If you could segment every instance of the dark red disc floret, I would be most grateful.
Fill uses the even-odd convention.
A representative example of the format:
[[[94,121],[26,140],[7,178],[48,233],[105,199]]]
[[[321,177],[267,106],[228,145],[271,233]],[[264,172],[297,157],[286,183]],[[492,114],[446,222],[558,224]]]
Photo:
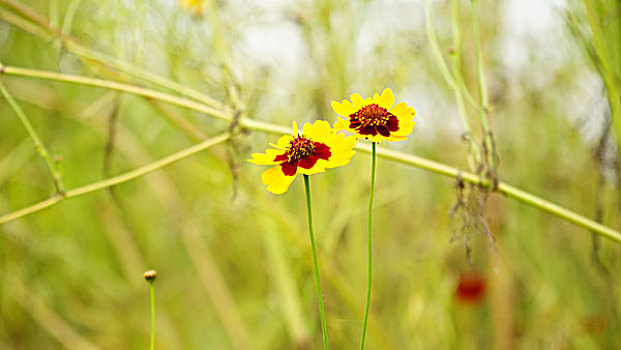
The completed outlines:
[[[297,172],[297,168],[300,167],[304,169],[311,169],[317,162],[320,159],[328,160],[331,155],[330,147],[322,143],[313,141],[302,136],[299,135],[291,141],[284,154],[276,156],[274,159],[275,162],[282,162],[280,165],[284,175],[289,176],[294,176]]]
[[[362,135],[367,135],[374,136],[379,134],[385,137],[390,136],[390,133],[399,130],[399,125],[398,118],[384,108],[379,106],[376,104],[372,104],[365,106],[349,116],[350,122],[349,127]]]

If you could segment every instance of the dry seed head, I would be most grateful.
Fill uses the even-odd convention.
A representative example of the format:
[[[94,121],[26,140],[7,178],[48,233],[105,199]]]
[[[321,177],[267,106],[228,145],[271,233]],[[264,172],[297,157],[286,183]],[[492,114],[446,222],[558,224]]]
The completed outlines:
[[[144,273],[144,277],[146,281],[151,283],[155,280],[157,276],[157,272],[154,270],[149,270],[145,272]]]

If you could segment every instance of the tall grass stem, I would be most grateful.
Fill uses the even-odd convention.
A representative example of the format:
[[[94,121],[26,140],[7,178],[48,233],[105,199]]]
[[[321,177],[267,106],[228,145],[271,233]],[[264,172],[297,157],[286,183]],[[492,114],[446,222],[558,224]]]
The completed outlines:
[[[465,86],[463,79],[463,75],[461,71],[461,58],[462,51],[460,27],[460,21],[459,0],[451,0],[452,28],[452,39],[453,51],[451,55],[452,61],[452,74],[460,86]],[[456,85],[452,88],[462,121],[466,137],[470,147],[470,152],[475,161],[470,164],[470,170],[475,171],[479,164],[481,164],[481,152],[472,132],[472,130],[466,110],[462,90]]]
[[[154,350],[155,342],[155,297],[154,286],[154,282],[153,280],[149,282],[150,288],[150,296],[151,318],[151,328],[150,341],[150,345],[149,349]]]
[[[79,196],[126,182],[137,178],[159,169],[172,163],[190,156],[211,147],[224,142],[231,137],[229,133],[224,133],[187,148],[154,162],[120,175],[67,191],[62,195],[57,195],[20,210],[1,216],[0,217],[0,225],[5,223],[47,208],[64,200]]]
[[[372,157],[371,176],[370,191],[368,213],[368,225],[367,230],[368,236],[367,240],[368,252],[368,269],[366,301],[360,347],[361,350],[364,349],[370,304],[372,287],[372,268],[373,264],[372,259],[372,217],[374,193],[376,170],[376,143],[372,141]]]
[[[488,158],[487,161],[493,170],[496,166],[496,160],[495,156],[494,143],[492,138],[492,134],[488,125],[487,116],[489,105],[487,86],[485,79],[480,35],[479,31],[478,18],[476,10],[477,4],[477,0],[471,0],[471,1],[473,36],[475,52],[476,68],[479,103],[479,107],[478,109],[481,123],[484,134],[484,140],[487,151]]]
[[[16,114],[20,120],[33,142],[37,151],[44,159],[52,177],[57,193],[61,195],[64,193],[64,187],[61,174],[58,168],[58,164],[54,162],[47,148],[43,143],[24,112],[9,93],[2,82],[0,82],[0,91]]]
[[[321,287],[318,262],[312,221],[312,214],[309,175],[303,175],[306,195],[307,212],[309,233],[310,237],[314,267],[318,300],[321,322],[324,346],[325,350],[329,349],[327,330],[323,301],[322,291]]]

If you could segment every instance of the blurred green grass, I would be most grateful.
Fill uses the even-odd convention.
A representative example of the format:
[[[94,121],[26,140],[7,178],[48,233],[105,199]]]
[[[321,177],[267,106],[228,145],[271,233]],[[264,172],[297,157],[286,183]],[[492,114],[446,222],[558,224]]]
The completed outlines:
[[[71,200],[0,226],[0,349],[130,349],[147,347],[149,326],[148,288],[141,275],[148,268],[157,269],[157,349],[316,349],[322,346],[300,179],[285,196],[270,195],[260,183],[261,168],[244,162],[250,152],[262,151],[275,136],[255,132],[236,135],[233,144],[221,145],[131,182]],[[250,117],[283,125],[321,117],[334,121],[328,102],[345,98],[355,91],[367,96],[387,86],[418,110],[413,138],[389,147],[467,169],[467,151],[452,93],[438,72],[423,31],[424,3],[366,1],[352,2],[329,1],[265,4],[247,1],[205,2],[205,17],[195,18],[171,1],[82,1],[71,26],[71,34],[87,46],[197,89],[231,106],[230,88],[237,90]],[[618,275],[621,263],[619,247],[602,239],[598,256],[609,272],[605,274],[592,259],[591,233],[523,204],[492,194],[485,210],[499,253],[497,262],[483,235],[473,237],[473,266],[468,265],[462,240],[451,241],[457,222],[447,215],[456,199],[455,181],[380,158],[374,224],[375,277],[368,349],[531,349],[614,349],[621,346]],[[510,36],[505,23],[509,1],[480,3],[480,21],[484,58],[493,109],[488,117],[501,155],[500,179],[593,218],[600,201],[605,225],[620,228],[618,170],[608,170],[600,188],[598,164],[593,155],[606,114],[606,96],[596,69],[567,27],[537,40]],[[228,124],[174,107],[160,108],[152,101],[96,88],[5,76],[1,79],[21,105],[50,151],[61,156],[66,188],[74,188],[141,166],[195,143],[169,116],[174,112],[210,137],[226,130]],[[366,211],[370,161],[359,153],[348,166],[312,178],[315,223],[331,346],[336,349],[356,348],[361,325],[366,277]],[[49,173],[8,104],[0,101],[0,213],[8,213],[50,196],[54,191]],[[113,72],[112,78],[130,76],[82,62],[55,41],[42,39],[0,20],[0,61],[4,64],[89,76]],[[299,41],[294,62],[274,60],[249,49],[246,37],[258,29],[268,30],[284,23]],[[464,305],[454,297],[460,272],[478,270],[486,277],[487,294],[480,304]],[[72,0],[23,1],[38,14],[60,25]],[[476,90],[467,4],[461,4],[466,85]],[[436,28],[442,49],[450,45],[450,14],[447,2],[435,3]],[[116,130],[109,174],[104,171],[109,122],[116,110]],[[503,45],[512,40],[530,55],[515,68]],[[563,5],[580,17],[580,6],[572,3]],[[549,46],[559,47],[553,60]],[[2,11],[15,12],[1,2]],[[610,24],[619,22],[613,11]]]

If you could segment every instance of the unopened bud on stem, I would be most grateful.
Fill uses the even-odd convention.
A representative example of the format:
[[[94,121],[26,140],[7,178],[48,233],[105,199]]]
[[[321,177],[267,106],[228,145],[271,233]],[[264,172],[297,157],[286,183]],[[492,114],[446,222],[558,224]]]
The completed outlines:
[[[157,276],[157,272],[154,270],[149,270],[145,272],[144,273],[144,277],[147,282],[151,283],[155,280]]]

